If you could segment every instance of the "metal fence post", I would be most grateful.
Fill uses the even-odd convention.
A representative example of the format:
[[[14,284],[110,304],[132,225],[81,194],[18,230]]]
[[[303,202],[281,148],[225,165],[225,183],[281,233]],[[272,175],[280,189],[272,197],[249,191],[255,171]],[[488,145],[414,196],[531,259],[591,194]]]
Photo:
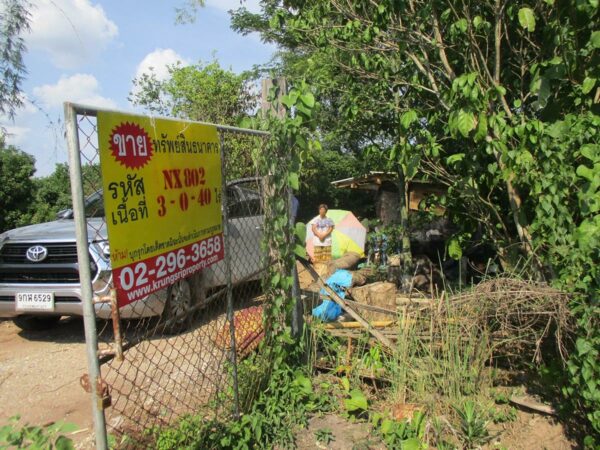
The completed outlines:
[[[101,395],[99,391],[100,381],[100,368],[97,353],[98,348],[96,324],[91,277],[87,223],[85,217],[83,183],[81,171],[81,164],[79,140],[76,111],[71,103],[64,103],[65,112],[66,132],[69,155],[69,165],[71,184],[71,190],[73,206],[73,215],[76,231],[77,251],[84,318],[85,337],[88,368],[91,387],[92,406],[96,443],[96,449],[103,450],[108,449],[106,425]]]
[[[226,294],[227,308],[227,318],[229,322],[230,336],[230,360],[232,367],[234,398],[234,411],[236,419],[240,416],[239,392],[237,362],[235,331],[233,299],[232,290],[233,289],[231,263],[231,246],[229,234],[228,209],[227,186],[225,163],[226,154],[224,141],[223,132],[219,129],[222,182],[221,194],[224,249],[225,256],[226,280],[227,290]]]
[[[292,286],[292,300],[294,303],[292,313],[292,325],[291,323],[292,335],[294,338],[299,339],[302,335],[304,326],[303,307],[300,290],[297,267],[295,257],[294,259],[292,270],[293,285]],[[295,220],[297,211],[294,211],[294,199],[293,190],[288,187],[288,200],[289,220],[290,228],[294,229],[295,225]],[[295,233],[293,230],[290,239],[294,242],[295,240]]]

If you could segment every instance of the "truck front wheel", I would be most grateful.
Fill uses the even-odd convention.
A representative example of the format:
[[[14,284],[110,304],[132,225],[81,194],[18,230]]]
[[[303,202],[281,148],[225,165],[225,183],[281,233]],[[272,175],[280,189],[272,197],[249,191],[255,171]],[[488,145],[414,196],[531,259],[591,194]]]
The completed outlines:
[[[193,319],[193,315],[191,311],[195,303],[194,291],[189,279],[183,279],[177,281],[167,289],[167,298],[162,316],[162,320],[165,334],[177,334],[190,329]]]

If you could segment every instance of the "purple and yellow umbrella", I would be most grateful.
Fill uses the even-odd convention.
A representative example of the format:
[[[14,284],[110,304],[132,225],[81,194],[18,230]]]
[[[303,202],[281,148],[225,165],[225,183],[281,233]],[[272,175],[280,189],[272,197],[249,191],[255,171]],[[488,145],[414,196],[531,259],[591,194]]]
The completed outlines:
[[[353,252],[358,254],[363,258],[367,231],[352,212],[344,210],[329,210],[326,216],[333,220],[335,226],[332,235],[332,259],[340,258],[347,252]],[[314,258],[314,247],[312,227],[309,222],[306,228],[306,249],[308,254]]]

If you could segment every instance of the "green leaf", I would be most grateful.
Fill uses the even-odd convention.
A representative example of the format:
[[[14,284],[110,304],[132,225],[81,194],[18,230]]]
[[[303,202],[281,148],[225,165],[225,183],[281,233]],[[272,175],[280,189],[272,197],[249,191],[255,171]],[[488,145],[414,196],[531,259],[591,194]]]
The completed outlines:
[[[542,77],[540,81],[540,85],[538,95],[538,100],[540,107],[545,107],[547,102],[547,100],[551,94],[550,84],[550,80],[548,78]]]
[[[476,142],[479,142],[485,139],[487,135],[488,121],[486,112],[481,112],[479,115],[479,119],[478,121],[476,133],[475,132],[474,138]]]
[[[600,31],[594,31],[591,35],[589,43],[595,48],[600,48]]]
[[[355,389],[350,392],[350,398],[344,400],[345,407],[348,412],[361,411],[366,411],[368,408],[368,402],[363,392],[359,390]]]
[[[477,78],[478,73],[476,72],[472,72],[468,74],[467,73],[466,79],[469,86],[474,86],[474,84]]]
[[[545,127],[545,133],[549,136],[555,139],[559,139],[560,138],[569,131],[568,126],[562,121],[553,123],[552,125]]]
[[[411,438],[401,441],[401,449],[404,450],[421,450],[423,447],[422,442],[417,438]]]
[[[596,82],[595,78],[586,77],[583,82],[582,85],[582,93],[584,94],[588,94],[594,87]]]
[[[552,65],[558,65],[562,63],[563,62],[563,58],[559,56],[555,56],[547,62]]]
[[[293,99],[288,95],[283,95],[285,96],[282,96],[280,102],[284,105],[289,109],[293,107],[295,103],[295,100]]]
[[[305,246],[299,244],[295,244],[294,249],[294,254],[301,257],[306,259],[307,257],[307,252]]]
[[[292,188],[292,189],[297,190],[299,189],[299,177],[298,173],[290,173],[288,176],[288,180],[290,185]]]
[[[299,97],[302,102],[309,108],[313,108],[315,104],[315,99],[313,94],[309,92],[308,93],[302,94]]]
[[[579,165],[576,170],[576,173],[579,177],[584,178],[591,182],[594,178],[594,170],[587,167],[587,166],[583,165]]]
[[[448,157],[446,161],[450,165],[463,160],[465,156],[465,154],[463,153],[457,153],[459,154],[455,154]]]
[[[591,248],[596,248],[598,239],[597,237],[600,233],[600,225],[586,219],[579,226],[576,234],[579,246],[584,249]]]
[[[58,431],[61,433],[72,433],[79,430],[80,429],[78,425],[70,422],[63,422],[65,423],[60,423],[59,426]]]
[[[55,449],[58,450],[73,450],[76,448],[75,447],[72,440],[64,436],[59,436],[55,443]]]
[[[466,32],[468,27],[468,23],[466,19],[464,18],[462,18],[454,23],[454,26],[464,33]]]
[[[592,161],[597,161],[595,160],[600,159],[600,155],[598,154],[598,150],[599,150],[598,146],[590,144],[585,144],[587,145],[582,146],[580,150],[581,155]]]
[[[306,238],[307,230],[306,224],[301,222],[297,222],[295,225],[295,234],[298,239],[302,242],[305,242]]]
[[[311,380],[304,375],[301,371],[296,371],[293,383],[294,386],[300,388],[301,392],[307,395],[311,394],[313,390]]]
[[[388,434],[392,431],[393,431],[392,427],[394,423],[392,420],[388,419],[384,419],[381,424],[381,425],[380,429],[382,434]]]
[[[448,253],[450,257],[456,260],[459,260],[462,256],[462,251],[459,240],[456,238],[452,238],[448,243]]]
[[[418,119],[418,115],[417,115],[416,111],[411,109],[412,110],[407,111],[403,113],[400,119],[400,122],[403,129],[408,129],[413,122]]]
[[[463,110],[459,110],[457,118],[457,127],[459,131],[464,137],[468,137],[469,133],[474,129],[476,125],[475,116],[470,112]]]
[[[350,390],[350,383],[347,377],[343,377],[342,379],[341,377],[341,382],[343,387],[346,392],[349,392]]]
[[[590,352],[593,348],[592,344],[588,341],[582,338],[578,338],[576,342],[577,351],[580,357]]]
[[[522,27],[530,32],[532,32],[535,30],[536,22],[535,16],[531,8],[526,7],[519,10],[518,15],[519,22]]]
[[[312,115],[312,109],[309,108],[305,106],[301,103],[297,103],[296,106],[296,110],[303,113],[304,114],[308,117],[311,117]]]
[[[281,279],[281,274],[279,273],[275,273],[271,279],[271,285],[275,287],[278,285]]]
[[[376,412],[370,415],[370,421],[372,425],[376,427],[382,419],[383,418],[383,414],[380,412]]]

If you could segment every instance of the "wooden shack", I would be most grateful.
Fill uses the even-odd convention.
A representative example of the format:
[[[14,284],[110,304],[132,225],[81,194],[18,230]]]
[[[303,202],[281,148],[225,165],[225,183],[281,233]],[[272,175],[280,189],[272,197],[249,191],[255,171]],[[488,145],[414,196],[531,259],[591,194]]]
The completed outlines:
[[[400,218],[399,203],[399,193],[396,174],[387,172],[375,172],[373,171],[366,175],[339,180],[331,182],[334,187],[345,189],[355,189],[374,192],[376,206],[376,216],[384,225],[388,225],[399,222]],[[430,196],[440,196],[446,194],[447,190],[445,186],[441,184],[423,180],[412,180],[407,183],[406,188],[406,204],[409,211],[418,211],[420,204]],[[440,215],[444,214],[444,209],[439,207],[435,211]]]

